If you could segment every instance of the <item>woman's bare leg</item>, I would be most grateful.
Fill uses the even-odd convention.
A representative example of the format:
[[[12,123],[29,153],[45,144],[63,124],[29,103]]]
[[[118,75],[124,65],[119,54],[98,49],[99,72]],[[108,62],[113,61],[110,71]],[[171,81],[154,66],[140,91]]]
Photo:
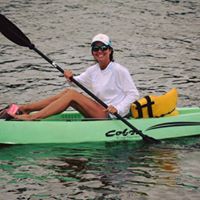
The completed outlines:
[[[19,109],[24,113],[29,113],[34,111],[38,111],[44,108],[54,101],[60,98],[60,97],[68,92],[68,89],[65,90],[56,95],[40,100],[36,102],[26,104],[22,105],[19,106]]]
[[[18,119],[27,120],[33,120],[45,118],[51,115],[52,115],[63,112],[65,110],[70,106],[74,107],[76,109],[82,113],[85,117],[98,118],[107,118],[108,115],[104,107],[99,104],[91,99],[80,93],[75,90],[70,89],[68,91],[61,95],[55,100],[50,103],[45,107],[41,110],[36,113],[31,114],[27,115],[15,115],[14,117]]]

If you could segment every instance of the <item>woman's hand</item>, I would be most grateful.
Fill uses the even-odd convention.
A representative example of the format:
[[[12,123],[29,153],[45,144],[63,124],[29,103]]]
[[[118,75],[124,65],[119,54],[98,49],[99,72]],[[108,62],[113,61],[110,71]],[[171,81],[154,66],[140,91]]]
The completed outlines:
[[[110,104],[106,110],[108,112],[112,114],[118,113],[118,110],[113,106],[111,105]]]
[[[71,70],[65,70],[64,73],[65,78],[70,81],[71,81],[71,79],[73,76],[73,74]]]

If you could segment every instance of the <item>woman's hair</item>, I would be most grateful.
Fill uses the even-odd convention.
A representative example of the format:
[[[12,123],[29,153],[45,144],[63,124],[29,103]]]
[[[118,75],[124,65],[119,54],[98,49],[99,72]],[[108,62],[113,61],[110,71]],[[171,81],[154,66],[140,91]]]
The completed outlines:
[[[111,51],[110,57],[110,61],[114,62],[114,55],[113,57],[114,52],[113,48],[109,46],[109,48]]]

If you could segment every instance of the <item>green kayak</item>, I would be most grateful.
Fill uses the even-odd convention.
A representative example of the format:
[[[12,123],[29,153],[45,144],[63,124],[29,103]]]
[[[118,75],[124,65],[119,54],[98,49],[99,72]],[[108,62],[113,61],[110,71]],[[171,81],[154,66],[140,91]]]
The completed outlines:
[[[48,143],[77,143],[88,142],[111,141],[125,141],[123,140],[135,141],[143,139],[118,119],[110,119],[106,120],[98,119],[87,119],[82,116],[76,111],[67,111],[61,114],[52,116],[48,118],[38,121],[10,121],[0,120],[0,144],[25,144]],[[195,136],[200,135],[200,108],[196,107],[189,108],[179,108],[178,110],[180,114],[176,116],[156,118],[136,119],[132,118],[128,119],[130,123],[145,134],[156,139],[165,139],[189,136]]]

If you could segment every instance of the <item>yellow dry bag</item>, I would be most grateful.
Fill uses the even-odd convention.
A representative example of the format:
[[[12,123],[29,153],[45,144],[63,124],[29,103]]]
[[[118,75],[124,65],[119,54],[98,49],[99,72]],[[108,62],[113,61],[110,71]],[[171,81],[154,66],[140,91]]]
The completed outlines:
[[[154,117],[173,116],[178,115],[178,110],[177,112],[176,108],[178,97],[178,93],[175,87],[168,92],[163,95],[159,96],[151,96],[153,95],[146,96],[139,100],[132,103],[131,108],[131,112],[133,117],[136,118],[145,118]]]

